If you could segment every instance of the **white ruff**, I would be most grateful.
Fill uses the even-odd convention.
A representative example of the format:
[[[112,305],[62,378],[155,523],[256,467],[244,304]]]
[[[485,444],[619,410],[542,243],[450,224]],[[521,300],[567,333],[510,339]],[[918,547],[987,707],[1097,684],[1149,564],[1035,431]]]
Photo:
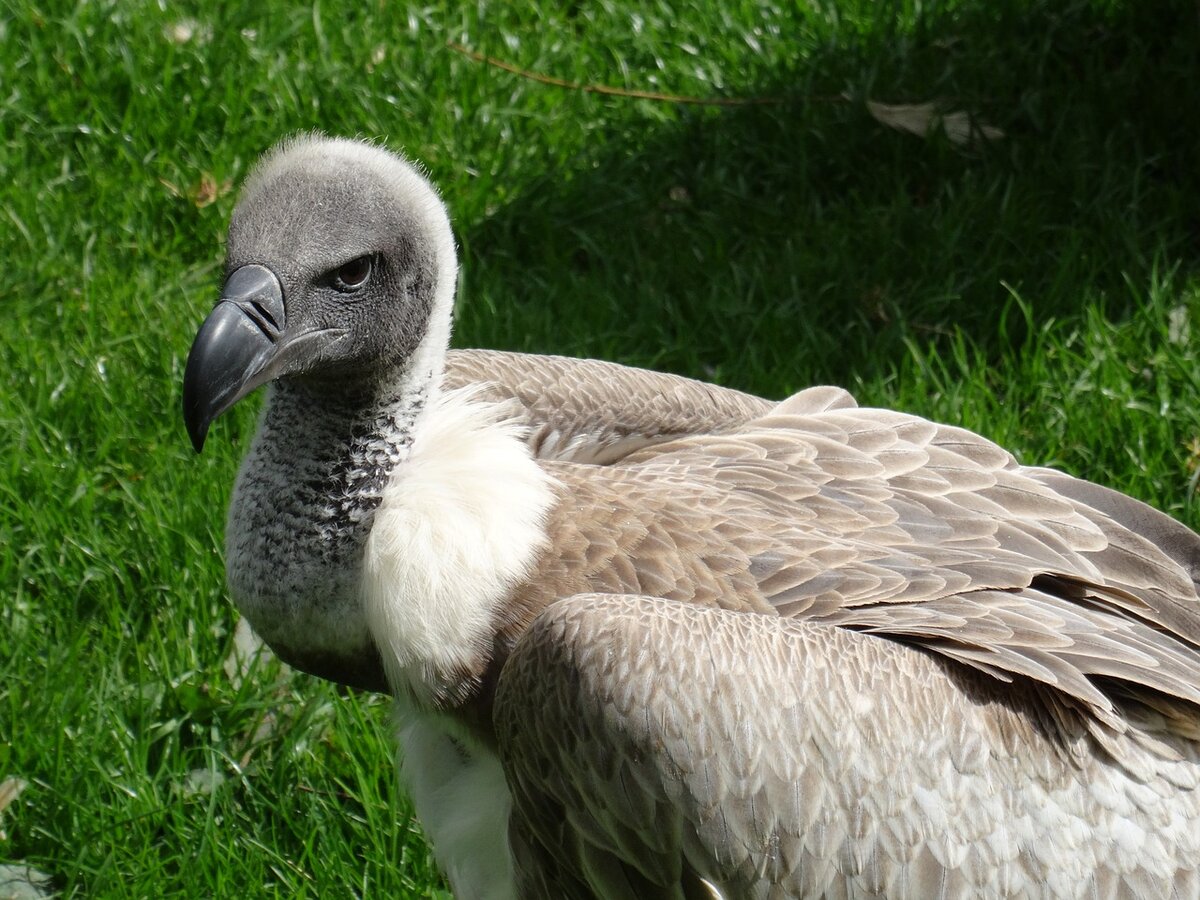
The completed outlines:
[[[490,650],[493,636],[504,615],[503,605],[514,585],[526,574],[546,539],[542,521],[553,499],[554,481],[531,457],[520,426],[505,420],[502,407],[474,399],[475,389],[462,389],[439,395],[418,422],[410,456],[396,467],[386,488],[365,548],[362,589],[368,626],[381,653],[389,679],[395,689],[409,688],[417,698],[428,698],[431,689],[446,686]]]
[[[473,747],[468,739],[453,739],[447,720],[412,709],[411,704],[397,700],[398,739],[401,747],[400,772],[423,830],[451,884],[457,900],[516,900],[512,858],[508,841],[508,822],[513,802],[498,758],[486,748]]]

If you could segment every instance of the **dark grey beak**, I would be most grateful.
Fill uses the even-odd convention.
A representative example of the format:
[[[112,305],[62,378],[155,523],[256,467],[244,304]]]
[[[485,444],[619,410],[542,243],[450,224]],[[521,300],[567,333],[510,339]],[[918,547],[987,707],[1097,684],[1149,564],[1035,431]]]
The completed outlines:
[[[285,312],[282,288],[275,274],[261,265],[248,265],[237,269],[228,277],[220,300],[200,328],[189,353],[183,384],[183,417],[192,443],[197,452],[201,452],[210,423],[256,387],[275,377],[285,324]]]

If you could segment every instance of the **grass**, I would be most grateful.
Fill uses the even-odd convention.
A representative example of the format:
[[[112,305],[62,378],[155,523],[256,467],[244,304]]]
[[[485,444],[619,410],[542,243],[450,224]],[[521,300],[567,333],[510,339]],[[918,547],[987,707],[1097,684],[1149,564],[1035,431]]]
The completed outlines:
[[[179,417],[179,382],[189,341],[218,288],[222,233],[247,166],[278,137],[303,128],[380,137],[426,162],[452,210],[465,262],[456,344],[596,356],[681,372],[777,397],[815,381],[847,384],[866,402],[906,409],[981,430],[1032,463],[1051,463],[1140,496],[1194,525],[1200,410],[1196,352],[1200,298],[1200,137],[1196,7],[1180,2],[812,2],[403,5],[322,1],[311,6],[1,0],[0,14],[0,572],[0,775],[29,785],[0,816],[0,862],[21,861],[48,873],[64,896],[444,896],[444,889],[394,779],[387,707],[262,663],[241,679],[227,674],[235,617],[224,594],[220,546],[227,492],[254,418],[250,403],[219,423],[202,458],[191,454]],[[965,147],[888,130],[866,113],[865,99],[891,103],[941,101],[1004,130],[1004,139]],[[776,98],[777,103],[715,108],[607,97],[546,86],[453,53],[447,40],[568,80],[700,96]]]

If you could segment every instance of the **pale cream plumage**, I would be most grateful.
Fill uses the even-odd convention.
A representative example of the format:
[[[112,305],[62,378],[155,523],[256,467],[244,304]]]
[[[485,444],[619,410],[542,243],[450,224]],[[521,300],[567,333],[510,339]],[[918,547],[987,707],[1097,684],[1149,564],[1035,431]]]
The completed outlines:
[[[230,575],[238,603],[283,654],[322,676],[394,690],[401,710],[406,779],[460,896],[617,898],[886,897],[1198,897],[1200,889],[1200,537],[1133,499],[1050,470],[1026,468],[984,437],[899,412],[859,408],[844,390],[812,388],[778,404],[695,381],[605,363],[482,351],[443,352],[451,297],[444,284],[403,303],[429,308],[430,328],[402,333],[411,355],[364,378],[352,412],[333,402],[311,368],[272,398],[231,508]],[[334,171],[405,166],[385,151],[316,140],[272,157],[241,204],[273,229],[270,243],[230,242],[239,262],[289,272],[308,264],[285,256],[300,239],[268,217],[273,180],[319,194],[325,183],[305,168],[329,155]],[[453,247],[437,238],[410,241],[389,265],[414,257],[430,273]],[[367,210],[406,204],[406,193],[363,175]],[[290,560],[297,575],[283,587],[261,560]],[[271,521],[303,522],[309,514],[320,522],[309,541]],[[471,792],[494,791],[485,821],[472,821]],[[354,251],[350,246],[322,265],[330,270]],[[323,415],[343,424],[313,433]],[[345,486],[365,485],[358,506]],[[302,290],[281,275],[283,296]]]

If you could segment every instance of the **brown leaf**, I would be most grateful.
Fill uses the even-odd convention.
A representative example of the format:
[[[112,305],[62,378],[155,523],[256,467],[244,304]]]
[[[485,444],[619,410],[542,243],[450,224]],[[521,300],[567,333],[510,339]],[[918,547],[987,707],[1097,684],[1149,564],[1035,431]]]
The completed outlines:
[[[942,127],[950,140],[957,145],[965,145],[979,141],[993,141],[1002,139],[1007,135],[999,128],[975,119],[968,113],[962,110],[944,114],[941,118]]]
[[[232,181],[228,179],[219,184],[211,173],[203,172],[198,181],[189,192],[189,197],[198,208],[204,208],[227,194],[232,190]]]
[[[1200,436],[1191,438],[1186,447],[1189,455],[1186,461],[1186,466],[1189,471],[1194,473],[1200,470]]]
[[[952,143],[961,146],[984,140],[990,141],[1004,138],[1005,134],[1000,128],[973,119],[966,111],[940,112],[934,103],[911,104],[885,104],[867,100],[866,105],[871,116],[886,126],[924,138],[940,127]]]
[[[10,776],[0,783],[0,815],[9,806],[14,802],[28,785],[24,780]]]
[[[171,195],[177,198],[185,198],[191,202],[198,208],[204,208],[231,192],[233,186],[231,178],[218,183],[212,173],[202,172],[196,183],[185,189],[181,188],[175,184],[163,178],[158,179]]]

